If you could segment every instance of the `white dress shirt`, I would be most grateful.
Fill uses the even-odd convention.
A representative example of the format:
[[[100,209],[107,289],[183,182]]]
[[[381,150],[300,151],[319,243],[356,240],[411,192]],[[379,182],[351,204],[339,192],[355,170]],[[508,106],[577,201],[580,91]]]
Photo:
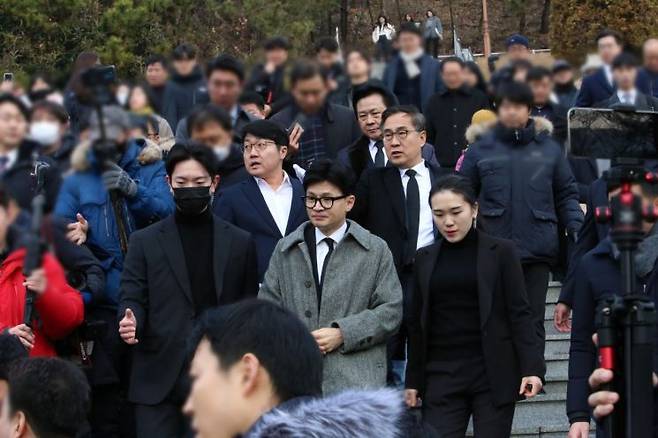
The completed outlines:
[[[604,72],[607,80],[610,85],[614,87],[614,80],[612,72],[612,69],[610,65],[604,64],[603,67]]]
[[[635,105],[635,104],[637,97],[637,91],[634,87],[632,90],[627,91],[617,90],[617,96],[619,100],[622,104]]]
[[[425,164],[424,160],[412,168],[416,173],[415,178],[418,184],[420,204],[419,225],[417,245],[417,249],[434,243],[434,227],[431,210],[428,199],[431,188],[431,180],[429,168]],[[406,197],[407,185],[410,177],[405,174],[408,169],[399,169],[401,176],[404,192]]]
[[[329,251],[329,247],[327,243],[322,240],[328,238],[332,239],[334,242],[334,251],[338,244],[345,236],[348,227],[347,222],[344,222],[342,226],[331,235],[327,236],[317,228],[315,228],[316,249],[316,256],[317,266],[316,266],[319,282],[322,283],[322,270],[325,259]]]
[[[375,145],[377,141],[370,139],[369,142],[369,150],[371,158],[373,163],[375,163],[375,159],[378,149]],[[384,157],[384,164],[385,166],[388,162],[388,158],[385,151],[382,146],[382,150]]]
[[[292,203],[293,189],[288,174],[284,172],[284,178],[280,186],[274,190],[263,178],[254,177],[257,183],[259,189],[275,222],[282,236],[285,236]]]

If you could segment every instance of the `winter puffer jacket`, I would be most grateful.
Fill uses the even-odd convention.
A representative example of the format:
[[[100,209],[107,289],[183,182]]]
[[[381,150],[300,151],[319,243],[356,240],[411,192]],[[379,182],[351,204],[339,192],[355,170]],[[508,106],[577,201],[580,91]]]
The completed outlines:
[[[577,233],[583,221],[583,214],[578,202],[579,192],[566,158],[559,145],[551,138],[552,124],[544,118],[531,118],[524,129],[508,129],[498,124],[467,150],[460,173],[470,178],[479,196],[478,226],[485,232],[494,236],[512,240],[516,243],[523,261],[554,261],[558,254],[558,220],[569,233]]]
[[[30,352],[31,357],[43,356],[50,357],[57,356],[52,342],[62,339],[82,323],[84,316],[84,307],[81,295],[67,284],[64,270],[53,256],[49,254],[44,254],[42,268],[44,269],[47,285],[45,292],[36,298],[34,309],[35,318],[32,328],[35,339],[34,346]],[[0,264],[0,330],[3,331],[24,323],[26,291],[24,284],[23,265],[26,250],[22,248],[14,251]]]
[[[75,222],[78,212],[90,223],[86,244],[100,261],[106,274],[106,289],[105,294],[110,304],[115,305],[118,301],[119,278],[123,264],[123,256],[120,245],[117,224],[110,197],[103,183],[101,169],[89,144],[80,144],[72,155],[72,167],[75,172],[65,178],[55,208],[55,215],[65,218],[70,222]],[[138,185],[138,192],[133,198],[125,198],[123,213],[128,235],[134,231],[166,217],[174,211],[174,202],[166,181],[166,172],[161,158],[162,152],[157,145],[147,142],[143,149],[134,141],[129,143],[118,165],[123,168]]]

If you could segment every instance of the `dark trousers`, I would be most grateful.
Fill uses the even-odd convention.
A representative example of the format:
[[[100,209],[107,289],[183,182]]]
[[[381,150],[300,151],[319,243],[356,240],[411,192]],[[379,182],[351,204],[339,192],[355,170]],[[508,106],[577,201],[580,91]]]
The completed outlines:
[[[441,40],[438,38],[427,38],[425,41],[425,51],[426,53],[431,55],[435,58],[439,57],[438,56],[441,43]]]
[[[491,390],[482,356],[476,356],[468,359],[457,359],[449,361],[429,362],[427,366],[427,383],[423,405],[423,419],[438,431],[440,438],[464,438],[470,418],[473,415],[474,437],[501,438],[509,438],[511,430],[515,407],[515,402],[499,406],[494,405]]]
[[[403,316],[399,331],[388,340],[387,347],[387,356],[388,360],[387,373],[387,382],[389,386],[400,386],[399,378],[404,379],[404,376],[395,376],[393,373],[393,367],[391,361],[406,361],[406,346],[408,335],[408,330],[410,302],[413,293],[412,289],[414,285],[413,278],[413,264],[399,271],[399,279],[401,284],[403,295]]]
[[[391,48],[391,43],[386,37],[382,35],[379,39],[376,44],[376,53],[375,58],[382,61],[387,62],[390,56]]]
[[[137,426],[137,438],[152,438],[156,437],[169,438],[179,438],[183,437],[187,438],[193,436],[188,417],[183,415],[182,408],[186,400],[189,390],[189,380],[186,369],[184,369],[175,386],[167,397],[160,403],[156,405],[145,405],[137,404],[135,409]]]
[[[533,263],[522,263],[526,290],[533,315],[533,320],[538,334],[543,344],[545,340],[544,318],[545,314],[545,304],[548,286],[550,267],[548,263],[542,262],[537,262]]]

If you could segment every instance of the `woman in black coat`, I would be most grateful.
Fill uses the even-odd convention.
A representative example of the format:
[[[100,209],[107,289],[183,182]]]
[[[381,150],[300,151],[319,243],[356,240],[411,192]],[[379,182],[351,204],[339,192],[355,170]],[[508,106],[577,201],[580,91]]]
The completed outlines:
[[[541,390],[545,371],[542,345],[533,327],[531,311],[525,291],[521,265],[512,242],[492,237],[476,230],[474,225],[477,214],[476,196],[469,181],[459,175],[449,175],[438,180],[430,193],[430,201],[435,224],[443,237],[439,242],[418,251],[415,263],[415,285],[409,319],[409,339],[405,399],[409,407],[418,407],[422,398],[423,419],[435,428],[443,438],[464,437],[472,414],[476,436],[509,438],[514,412],[515,402],[524,397],[533,397]]]

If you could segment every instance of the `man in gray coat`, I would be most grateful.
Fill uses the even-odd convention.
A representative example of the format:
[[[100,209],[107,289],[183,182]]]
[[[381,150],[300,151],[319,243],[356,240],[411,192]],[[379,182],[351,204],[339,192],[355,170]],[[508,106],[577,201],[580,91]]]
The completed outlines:
[[[311,332],[324,356],[323,391],[325,395],[347,389],[382,387],[386,384],[386,341],[398,330],[402,317],[402,293],[390,250],[385,242],[346,217],[356,201],[353,194],[354,179],[349,170],[340,163],[327,160],[317,160],[311,166],[304,178],[305,203],[310,220],[278,243],[275,248],[258,297],[276,302],[299,316]]]

